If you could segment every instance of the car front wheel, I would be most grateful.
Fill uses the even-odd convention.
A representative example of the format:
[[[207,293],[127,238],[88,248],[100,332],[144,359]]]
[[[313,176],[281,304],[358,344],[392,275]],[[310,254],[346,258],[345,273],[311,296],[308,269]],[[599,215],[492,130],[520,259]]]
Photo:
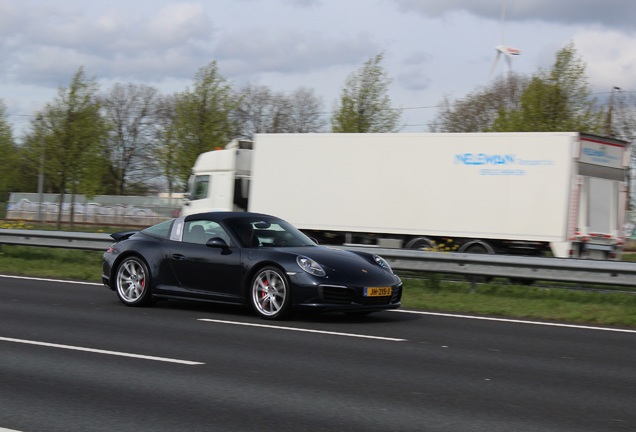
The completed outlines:
[[[116,291],[119,298],[126,306],[142,306],[148,304],[151,296],[150,291],[150,273],[144,261],[137,257],[128,257],[123,260],[118,267],[115,280],[116,286]]]
[[[289,313],[291,301],[291,294],[289,284],[285,275],[282,271],[274,267],[265,267],[257,272],[252,281],[250,296],[252,307],[263,319],[280,319],[284,317]]]

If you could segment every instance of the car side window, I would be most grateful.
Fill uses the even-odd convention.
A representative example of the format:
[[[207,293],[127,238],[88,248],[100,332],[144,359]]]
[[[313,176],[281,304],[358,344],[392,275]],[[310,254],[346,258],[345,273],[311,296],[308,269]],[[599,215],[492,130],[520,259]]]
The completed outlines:
[[[220,238],[230,244],[230,238],[222,227],[218,223],[204,220],[186,221],[184,228],[183,241],[188,243],[201,244],[203,245],[212,238]]]
[[[166,239],[170,237],[171,229],[172,231],[173,220],[169,220],[150,227],[141,231],[147,234],[157,237]]]

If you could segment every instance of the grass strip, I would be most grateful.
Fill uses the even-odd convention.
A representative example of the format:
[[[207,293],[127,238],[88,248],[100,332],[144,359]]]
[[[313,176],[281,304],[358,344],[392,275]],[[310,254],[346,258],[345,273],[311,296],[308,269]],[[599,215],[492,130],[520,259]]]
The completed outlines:
[[[550,320],[564,322],[636,327],[636,295],[627,293],[575,290],[560,288],[545,288],[526,286],[482,284],[472,293],[469,283],[459,282],[436,281],[432,283],[425,279],[404,279],[405,287],[402,305],[407,308],[453,313],[468,313],[515,318]]]
[[[103,252],[23,246],[0,245],[0,273],[5,274],[54,278],[101,282],[101,265]]]

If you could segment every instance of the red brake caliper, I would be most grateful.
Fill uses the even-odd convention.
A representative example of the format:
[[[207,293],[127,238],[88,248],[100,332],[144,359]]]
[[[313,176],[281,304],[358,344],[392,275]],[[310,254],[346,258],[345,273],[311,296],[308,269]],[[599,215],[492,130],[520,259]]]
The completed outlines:
[[[268,280],[264,280],[263,283],[263,285],[267,288],[269,285]],[[262,294],[262,298],[264,299],[268,294],[268,290],[266,293],[265,289]],[[269,307],[269,303],[271,302],[271,299],[267,301],[266,304],[262,305],[265,307]]]

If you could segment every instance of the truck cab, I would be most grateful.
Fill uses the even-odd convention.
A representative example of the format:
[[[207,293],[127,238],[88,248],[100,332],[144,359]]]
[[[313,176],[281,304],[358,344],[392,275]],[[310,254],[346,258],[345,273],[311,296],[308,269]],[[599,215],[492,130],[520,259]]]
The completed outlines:
[[[203,153],[197,158],[188,181],[182,212],[183,216],[200,212],[219,211],[246,211],[249,192],[252,145],[252,141],[234,140],[224,148]]]

